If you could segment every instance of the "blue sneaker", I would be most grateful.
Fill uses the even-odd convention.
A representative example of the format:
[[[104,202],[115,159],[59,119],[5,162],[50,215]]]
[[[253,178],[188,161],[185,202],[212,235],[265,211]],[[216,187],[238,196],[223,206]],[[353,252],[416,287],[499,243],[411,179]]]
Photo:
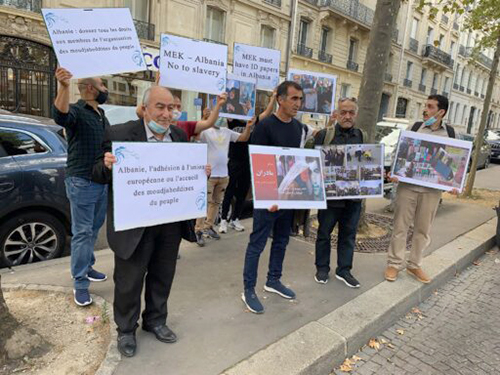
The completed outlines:
[[[264,290],[268,292],[275,293],[286,299],[294,299],[296,296],[294,292],[290,289],[286,287],[278,280],[277,281],[267,282],[264,287]]]
[[[107,280],[107,276],[103,273],[97,271],[91,268],[89,272],[88,271],[87,276],[90,281],[97,282],[101,282]]]
[[[252,287],[252,289],[245,289],[244,292],[241,297],[247,308],[252,312],[258,314],[260,314],[264,312],[264,308],[255,293],[255,291]]]
[[[88,290],[89,289],[75,289],[73,290],[74,294],[74,302],[79,306],[86,306],[92,304],[92,299]]]

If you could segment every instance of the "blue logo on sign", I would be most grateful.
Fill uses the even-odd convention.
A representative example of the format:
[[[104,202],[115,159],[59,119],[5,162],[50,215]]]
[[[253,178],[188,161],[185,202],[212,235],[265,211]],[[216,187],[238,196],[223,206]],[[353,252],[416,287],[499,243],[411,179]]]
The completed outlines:
[[[196,201],[195,203],[197,207],[200,211],[204,209],[206,205],[206,195],[205,191],[201,191],[203,192],[200,192],[196,199]]]
[[[139,159],[138,155],[131,151],[127,149],[123,146],[119,147],[115,150],[115,156],[117,159],[116,165],[117,164],[118,165],[124,160],[128,157],[132,157],[136,159],[136,160],[140,160]]]

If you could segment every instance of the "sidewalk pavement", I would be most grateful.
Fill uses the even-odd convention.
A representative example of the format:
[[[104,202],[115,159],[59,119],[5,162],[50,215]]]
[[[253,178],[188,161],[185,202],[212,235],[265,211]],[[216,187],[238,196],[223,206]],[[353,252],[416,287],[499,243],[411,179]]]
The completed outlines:
[[[243,222],[247,230],[241,233],[231,231],[219,241],[213,241],[203,248],[185,242],[181,247],[181,256],[169,303],[168,325],[179,335],[179,341],[173,345],[160,343],[151,334],[138,330],[138,353],[133,359],[122,359],[115,373],[119,375],[150,374],[197,375],[218,374],[310,323],[319,320],[383,282],[386,254],[355,254],[353,274],[360,280],[362,287],[355,291],[333,278],[327,285],[320,285],[314,282],[314,245],[292,237],[285,261],[283,281],[297,293],[297,301],[288,301],[277,296],[261,292],[267,269],[269,246],[263,254],[260,264],[257,291],[266,309],[264,315],[256,315],[246,311],[241,301],[243,260],[252,221],[248,219]],[[447,201],[439,210],[432,233],[433,242],[427,253],[431,253],[445,244],[481,225],[493,217],[494,212],[484,208]],[[69,270],[69,257],[37,264],[17,267],[13,274],[6,270],[0,270],[4,284],[42,284],[72,286]],[[101,296],[111,302],[113,298],[113,284],[112,280],[113,256],[110,250],[96,252],[97,258],[96,268],[109,274],[110,280],[104,283],[91,284],[91,292]],[[379,210],[387,201],[370,201],[370,210]],[[239,372],[230,372],[239,375],[249,374],[262,375],[261,372]],[[335,264],[336,257],[334,250],[332,258]]]

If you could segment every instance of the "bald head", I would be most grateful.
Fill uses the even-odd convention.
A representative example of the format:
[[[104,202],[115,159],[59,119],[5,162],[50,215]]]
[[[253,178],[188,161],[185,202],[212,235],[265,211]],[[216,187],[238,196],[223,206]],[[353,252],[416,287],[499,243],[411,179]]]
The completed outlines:
[[[78,88],[82,99],[87,100],[94,100],[100,92],[107,92],[107,88],[103,83],[101,78],[97,77],[90,77],[88,78],[83,78],[78,80]]]
[[[174,108],[174,101],[173,96],[169,89],[159,86],[154,86],[145,90],[143,98],[142,111],[144,115],[144,119],[147,123],[152,120],[162,126],[167,127],[172,123],[172,112]]]

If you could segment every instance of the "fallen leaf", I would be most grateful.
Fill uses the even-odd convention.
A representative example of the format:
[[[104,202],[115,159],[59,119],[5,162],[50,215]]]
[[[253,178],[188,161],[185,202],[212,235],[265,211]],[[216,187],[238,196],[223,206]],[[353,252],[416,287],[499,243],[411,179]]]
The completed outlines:
[[[414,317],[410,314],[408,314],[404,317],[407,319],[408,319],[408,320],[413,318]]]
[[[405,331],[402,329],[397,329],[396,332],[400,335],[404,335]]]
[[[385,344],[389,343],[388,342],[387,340],[383,339],[382,340],[381,338],[380,343]]]
[[[352,358],[352,360],[354,360],[356,362],[362,360],[362,358],[358,356],[354,355]]]
[[[495,254],[498,252],[495,250],[490,250],[485,253],[489,255]]]
[[[478,261],[474,261],[473,264],[474,266],[478,266],[482,263]]]
[[[350,360],[350,359],[347,358],[340,367],[340,370],[343,372],[350,372],[354,369],[352,369],[352,364]]]
[[[419,308],[414,307],[411,311],[412,313],[417,314],[422,314],[421,310],[417,309]]]
[[[391,349],[395,349],[395,347],[392,343],[388,343],[387,346],[388,347]]]
[[[370,348],[378,350],[380,347],[380,343],[375,339],[370,339],[369,343],[368,344],[368,345]]]
[[[499,264],[500,263],[500,259],[498,258],[496,258],[494,262],[496,263],[494,264]]]

